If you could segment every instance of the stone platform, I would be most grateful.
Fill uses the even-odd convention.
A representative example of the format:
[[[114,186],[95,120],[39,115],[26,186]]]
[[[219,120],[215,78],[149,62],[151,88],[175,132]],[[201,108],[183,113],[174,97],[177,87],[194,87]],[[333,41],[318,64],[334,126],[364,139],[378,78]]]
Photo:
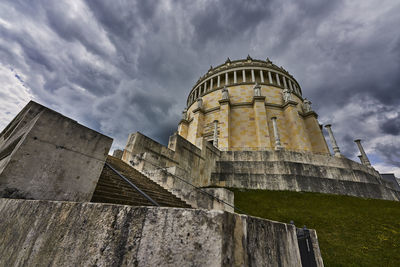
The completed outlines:
[[[391,200],[400,201],[400,193],[395,186],[381,178],[380,174],[372,168],[370,168],[343,157],[341,158],[319,154],[284,151],[236,151],[234,152],[221,152],[220,160],[217,160],[215,169],[211,175],[210,186],[216,186],[240,188],[255,189],[300,191],[313,192],[355,196],[359,197]]]
[[[400,197],[400,191],[391,183],[384,180],[378,172],[372,168],[343,157],[337,157],[329,155],[306,152],[297,152],[284,150],[276,151],[272,150],[266,151],[221,151],[207,142],[203,142],[201,149],[177,134],[171,135],[168,148],[139,133],[130,135],[122,159],[157,182],[163,182],[163,186],[176,192],[181,192],[180,196],[190,202],[189,190],[182,190],[183,186],[179,186],[175,179],[170,179],[171,174],[187,181],[196,186],[203,187],[224,187],[271,190],[284,190],[314,192],[399,201]]]

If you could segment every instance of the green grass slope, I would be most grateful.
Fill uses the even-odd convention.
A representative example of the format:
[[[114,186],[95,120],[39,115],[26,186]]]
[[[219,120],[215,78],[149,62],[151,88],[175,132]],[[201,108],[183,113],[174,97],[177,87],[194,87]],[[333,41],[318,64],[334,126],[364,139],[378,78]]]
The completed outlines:
[[[400,266],[400,203],[392,201],[365,199],[353,197],[312,193],[282,191],[250,190],[231,189],[235,194],[235,206],[250,215],[288,223],[293,220],[298,228],[305,225],[309,228],[316,229],[325,266]]]

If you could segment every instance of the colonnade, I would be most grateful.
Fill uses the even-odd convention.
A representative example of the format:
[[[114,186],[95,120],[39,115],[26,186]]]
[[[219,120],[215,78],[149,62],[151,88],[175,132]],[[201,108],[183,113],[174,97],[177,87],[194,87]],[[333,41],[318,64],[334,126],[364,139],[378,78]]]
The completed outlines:
[[[257,83],[272,85],[289,89],[293,92],[301,96],[301,90],[296,81],[295,81],[290,77],[280,73],[270,70],[263,69],[257,68],[247,68],[245,69],[241,69],[222,71],[217,74],[213,75],[206,79],[196,86],[194,90],[190,94],[187,102],[187,106],[189,106],[199,97],[203,95],[212,90],[220,88],[224,86],[229,86],[236,85],[244,83]],[[248,74],[250,79],[246,79]]]

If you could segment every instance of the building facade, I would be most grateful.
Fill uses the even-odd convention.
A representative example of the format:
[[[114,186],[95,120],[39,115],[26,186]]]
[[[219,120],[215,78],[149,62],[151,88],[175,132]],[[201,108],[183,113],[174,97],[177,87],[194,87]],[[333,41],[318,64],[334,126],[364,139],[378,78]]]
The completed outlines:
[[[276,66],[269,59],[265,61],[252,59],[249,55],[247,59],[231,61],[229,57],[224,64],[210,69],[205,75],[201,77],[191,90],[187,99],[187,106],[183,112],[178,128],[178,134],[197,146],[201,148],[203,140],[211,142],[221,151],[240,151],[285,150],[329,154],[329,150],[323,135],[321,126],[317,119],[317,115],[311,108],[311,102],[302,96],[302,90],[297,81],[284,68]]]

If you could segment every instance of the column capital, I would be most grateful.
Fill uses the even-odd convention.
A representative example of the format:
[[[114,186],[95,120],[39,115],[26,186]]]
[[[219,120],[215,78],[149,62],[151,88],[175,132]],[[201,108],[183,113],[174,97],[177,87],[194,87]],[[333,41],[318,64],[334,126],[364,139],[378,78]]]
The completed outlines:
[[[218,100],[218,101],[220,105],[229,104],[230,106],[230,100],[228,99],[220,99],[222,100]]]
[[[185,119],[181,119],[179,123],[180,124],[188,124],[189,122],[189,121]]]
[[[312,116],[315,116],[313,117],[318,118],[318,114],[314,111],[308,111],[310,112],[303,113],[299,112],[299,114],[305,118]]]
[[[298,103],[296,101],[290,100],[285,103],[284,104],[282,107],[284,108],[282,109],[285,109],[290,106],[295,106],[293,107],[297,106]]]
[[[264,96],[253,96],[252,104],[253,103],[254,105],[254,102],[264,102],[266,97]]]
[[[193,110],[193,112],[194,114],[200,112],[202,114],[204,114],[204,110],[201,108],[197,108]]]

